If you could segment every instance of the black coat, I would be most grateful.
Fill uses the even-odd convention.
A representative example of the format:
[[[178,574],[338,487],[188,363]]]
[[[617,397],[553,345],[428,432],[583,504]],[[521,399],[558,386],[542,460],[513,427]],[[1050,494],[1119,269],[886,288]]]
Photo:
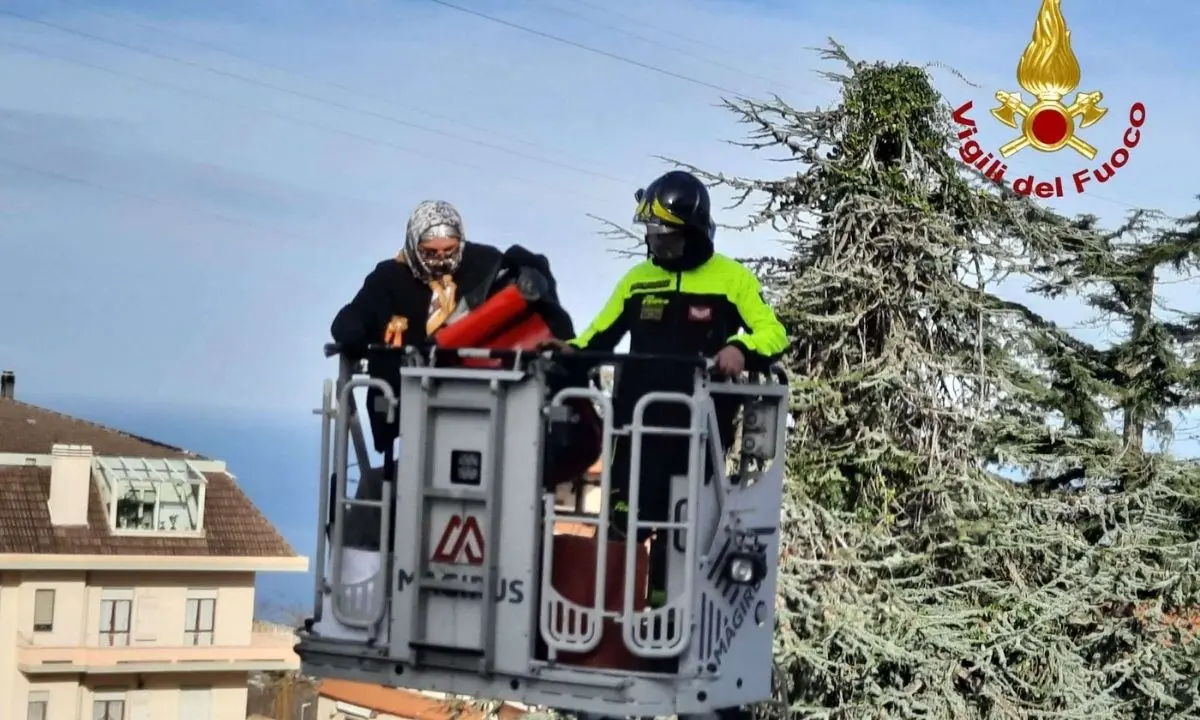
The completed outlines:
[[[331,327],[332,339],[351,355],[359,355],[370,345],[384,342],[387,325],[393,316],[408,318],[410,322],[404,336],[404,344],[422,346],[428,342],[424,327],[432,294],[430,287],[416,278],[409,267],[394,258],[380,262],[367,276],[355,297],[336,314]],[[534,270],[547,281],[546,297],[538,308],[555,336],[565,340],[575,335],[569,317],[558,304],[557,287],[547,258],[519,246],[513,246],[503,253],[490,246],[467,243],[459,268],[452,276],[461,299],[465,300],[468,309],[473,309],[509,283],[523,270]]]
[[[392,317],[399,316],[410,319],[403,340],[404,345],[423,347],[430,343],[425,328],[432,292],[428,285],[418,280],[409,267],[394,258],[379,263],[367,276],[355,297],[336,314],[331,327],[332,337],[346,357],[362,358],[369,346],[384,343],[387,326]],[[467,243],[459,269],[451,276],[458,288],[458,297],[466,302],[468,310],[473,309],[525,273],[534,272],[542,279],[543,296],[534,306],[556,338],[567,340],[575,336],[571,318],[559,304],[556,285],[547,257],[514,245],[504,252],[490,246]],[[367,392],[368,417],[374,446],[381,453],[390,448],[398,433],[398,422],[386,423],[386,413],[376,411],[379,392],[373,389]]]
[[[404,344],[421,346],[430,342],[425,332],[425,324],[432,293],[429,287],[416,279],[408,267],[393,258],[379,263],[368,275],[355,297],[337,313],[331,328],[332,338],[349,357],[362,357],[370,345],[382,343],[390,319],[397,315],[412,319],[405,333]],[[541,278],[542,299],[534,304],[534,310],[540,314],[555,337],[565,341],[575,336],[571,318],[559,304],[556,284],[547,258],[515,245],[503,253],[492,247],[468,243],[464,249],[463,260],[453,278],[459,289],[459,296],[473,309],[524,273],[534,272]],[[377,509],[355,507],[348,510],[344,540],[347,547],[374,549],[379,547],[380,515]],[[390,448],[398,435],[398,423],[387,423],[385,413],[376,411],[379,392],[373,389],[368,392],[367,405],[373,444],[377,452],[383,453]],[[378,500],[382,498],[383,471],[378,468],[362,470],[355,498]],[[337,503],[331,486],[330,521]],[[578,446],[573,437],[559,443],[565,446]]]

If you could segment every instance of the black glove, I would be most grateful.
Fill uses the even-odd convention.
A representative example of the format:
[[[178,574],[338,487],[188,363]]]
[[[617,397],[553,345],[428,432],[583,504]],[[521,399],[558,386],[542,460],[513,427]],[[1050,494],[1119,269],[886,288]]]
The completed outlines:
[[[510,246],[504,253],[502,264],[511,273],[518,276],[518,283],[521,283],[520,277],[531,273],[536,274],[539,291],[539,297],[557,303],[557,292],[556,283],[551,272],[549,261],[545,256],[534,253],[518,245]]]

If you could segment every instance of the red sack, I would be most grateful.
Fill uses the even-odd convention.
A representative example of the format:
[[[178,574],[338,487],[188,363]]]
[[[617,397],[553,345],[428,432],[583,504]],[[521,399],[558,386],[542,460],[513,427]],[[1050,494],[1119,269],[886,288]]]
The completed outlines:
[[[433,339],[439,347],[449,349],[462,348],[513,349],[532,350],[553,336],[545,320],[532,306],[516,285],[512,284],[489,298],[465,316],[437,332]],[[543,486],[549,490],[584,473],[599,458],[602,448],[602,422],[593,405],[586,400],[571,400],[568,404],[578,415],[577,422],[573,423],[566,451],[553,452],[544,470]],[[498,360],[477,358],[463,358],[463,366],[476,368],[497,367],[502,363]]]

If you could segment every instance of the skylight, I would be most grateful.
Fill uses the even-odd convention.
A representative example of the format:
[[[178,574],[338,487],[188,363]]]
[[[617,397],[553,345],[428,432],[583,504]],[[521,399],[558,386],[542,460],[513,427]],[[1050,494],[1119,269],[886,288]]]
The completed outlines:
[[[118,533],[195,534],[203,529],[204,504],[207,479],[190,461],[179,459],[100,457],[94,460],[94,468],[101,479],[100,490],[111,530]]]

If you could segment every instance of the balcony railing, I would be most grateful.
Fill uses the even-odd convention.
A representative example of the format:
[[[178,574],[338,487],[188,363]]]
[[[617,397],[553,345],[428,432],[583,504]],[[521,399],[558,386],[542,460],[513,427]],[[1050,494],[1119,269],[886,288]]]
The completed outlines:
[[[26,636],[18,637],[17,658],[19,669],[26,674],[75,673],[169,672],[283,670],[299,669],[299,661],[293,650],[296,641],[292,633],[269,630],[252,632],[249,645],[172,646],[156,645],[131,645],[122,647],[54,646],[35,644]]]

